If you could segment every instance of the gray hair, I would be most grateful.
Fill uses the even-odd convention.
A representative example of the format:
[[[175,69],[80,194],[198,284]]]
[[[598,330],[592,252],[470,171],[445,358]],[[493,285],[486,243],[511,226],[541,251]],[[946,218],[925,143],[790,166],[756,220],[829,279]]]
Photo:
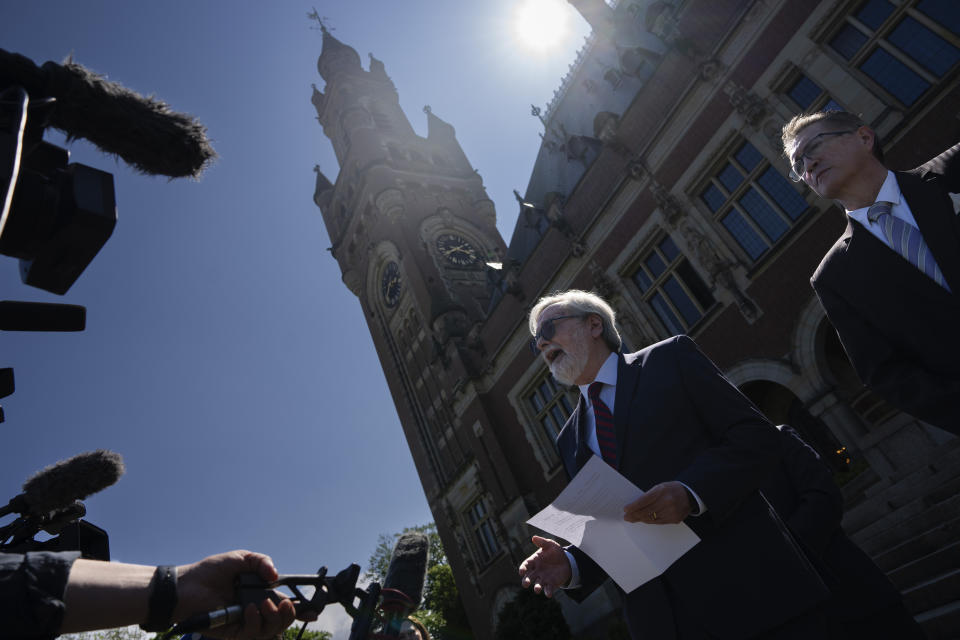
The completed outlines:
[[[600,316],[603,327],[602,339],[612,351],[617,352],[621,349],[622,340],[615,326],[615,312],[609,303],[595,293],[573,289],[567,291],[554,294],[541,298],[531,310],[528,323],[529,332],[532,336],[536,335],[539,319],[545,309],[551,306],[560,305],[567,311],[578,312],[585,315],[592,314]]]

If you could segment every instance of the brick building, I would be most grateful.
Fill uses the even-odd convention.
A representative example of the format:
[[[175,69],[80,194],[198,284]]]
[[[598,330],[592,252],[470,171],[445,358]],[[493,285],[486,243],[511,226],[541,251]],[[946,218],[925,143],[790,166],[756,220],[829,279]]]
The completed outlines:
[[[774,422],[793,424],[836,468],[848,503],[844,527],[894,580],[932,637],[956,637],[960,625],[960,441],[891,408],[861,386],[809,285],[809,276],[845,225],[842,210],[821,200],[803,184],[792,183],[779,144],[779,127],[796,112],[836,105],[862,115],[881,135],[892,168],[912,168],[960,139],[960,5],[953,0],[657,0],[570,0],[594,29],[541,118],[545,131],[512,237],[506,243],[496,230],[494,207],[448,124],[427,110],[428,135],[415,135],[382,63],[373,58],[365,71],[356,52],[326,32],[317,68],[326,85],[313,91],[313,104],[341,165],[335,184],[318,171],[315,196],[333,243],[332,254],[364,311],[425,492],[478,638],[491,637],[498,610],[518,589],[516,566],[531,550],[525,519],[550,502],[566,481],[552,440],[577,398],[558,386],[527,349],[526,312],[543,293],[574,287],[597,290],[615,305],[627,347],[636,348],[677,333],[687,333]],[[604,637],[606,618],[619,600],[607,587],[581,607],[560,596],[567,619],[580,637]]]

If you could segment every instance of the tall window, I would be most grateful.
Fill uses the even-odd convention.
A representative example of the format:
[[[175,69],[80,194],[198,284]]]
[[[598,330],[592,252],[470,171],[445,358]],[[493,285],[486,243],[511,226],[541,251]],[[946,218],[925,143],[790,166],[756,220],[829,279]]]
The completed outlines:
[[[555,440],[560,430],[572,412],[572,404],[564,388],[560,387],[549,373],[536,383],[533,389],[524,397],[535,418],[537,439],[549,467],[555,467],[560,461],[556,451]]]
[[[466,519],[473,533],[475,544],[477,550],[479,563],[482,566],[486,565],[499,553],[499,547],[494,532],[492,523],[482,498],[478,498],[469,508],[466,513]]]
[[[766,160],[764,156],[749,142],[743,142],[700,193],[700,198],[715,215],[723,226],[752,260],[756,261],[784,236],[807,209],[807,203],[790,182]]]
[[[631,277],[639,289],[645,302],[650,306],[671,335],[687,333],[706,313],[715,303],[710,290],[676,246],[670,237],[666,236],[645,254]]]
[[[840,27],[827,41],[827,45],[904,105],[911,106],[936,82],[960,61],[960,3],[955,0],[914,0],[895,4],[889,0],[867,0],[847,17]]]
[[[839,110],[844,110],[842,106],[834,100],[816,83],[805,75],[801,74],[798,79],[787,88],[786,93],[795,104],[799,107],[799,111],[805,112]]]

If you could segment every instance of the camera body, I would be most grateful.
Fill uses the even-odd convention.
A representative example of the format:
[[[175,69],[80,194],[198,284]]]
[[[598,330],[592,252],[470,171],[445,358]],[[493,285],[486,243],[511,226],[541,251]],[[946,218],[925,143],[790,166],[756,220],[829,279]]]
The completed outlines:
[[[116,201],[112,174],[78,163],[69,163],[69,151],[42,140],[53,99],[33,100],[21,86],[11,85],[0,92],[0,194],[4,207],[0,221],[0,253],[20,259],[21,278],[25,284],[63,295],[70,288],[112,234],[117,218]]]

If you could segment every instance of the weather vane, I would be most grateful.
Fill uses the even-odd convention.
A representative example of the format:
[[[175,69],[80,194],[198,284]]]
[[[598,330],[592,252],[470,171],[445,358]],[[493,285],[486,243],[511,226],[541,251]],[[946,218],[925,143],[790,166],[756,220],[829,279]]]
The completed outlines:
[[[336,29],[333,27],[328,27],[327,24],[329,22],[329,18],[326,16],[321,17],[317,11],[314,6],[312,13],[310,12],[306,15],[309,19],[314,20],[319,24],[319,28],[323,34]]]

